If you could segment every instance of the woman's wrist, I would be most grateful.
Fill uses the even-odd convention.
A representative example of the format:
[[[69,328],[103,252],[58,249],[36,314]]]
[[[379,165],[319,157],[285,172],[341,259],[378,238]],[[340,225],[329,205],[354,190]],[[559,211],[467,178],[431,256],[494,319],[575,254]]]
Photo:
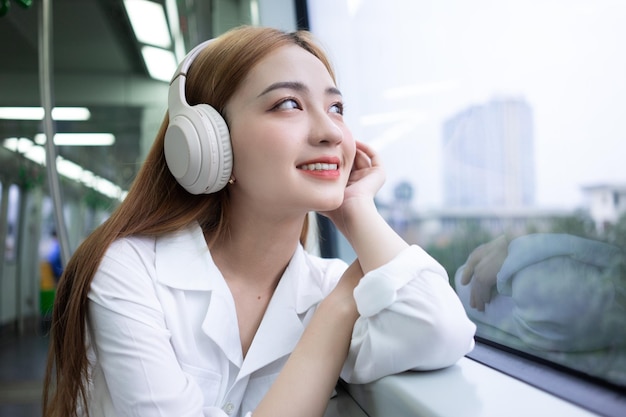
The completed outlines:
[[[346,217],[344,235],[351,245],[354,250],[365,273],[377,268],[389,262],[403,250],[409,246],[385,220],[372,202],[371,204],[364,204],[363,208],[358,208],[356,204],[354,205],[355,211],[349,211],[350,215]]]
[[[360,228],[366,229],[368,225],[375,221],[380,220],[384,221],[380,215],[373,200],[366,198],[353,198],[343,204],[340,215],[335,224],[337,227],[350,243],[353,244],[352,237],[358,235]]]
[[[358,284],[363,275],[360,265],[358,261],[354,261],[344,273],[336,286],[322,302],[318,308],[334,317],[354,322],[358,316],[358,313],[353,293],[355,288]]]

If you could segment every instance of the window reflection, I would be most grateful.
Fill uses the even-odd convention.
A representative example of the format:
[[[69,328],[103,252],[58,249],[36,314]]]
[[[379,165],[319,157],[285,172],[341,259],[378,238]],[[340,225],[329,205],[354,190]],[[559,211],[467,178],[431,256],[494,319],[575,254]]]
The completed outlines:
[[[624,281],[624,254],[621,248],[606,242],[562,233],[537,233],[521,236],[509,241],[504,235],[476,248],[455,274],[455,287],[470,317],[478,326],[477,335],[495,342],[528,352],[592,375],[605,378],[620,385],[626,386],[626,285]],[[626,215],[620,220],[626,226]]]
[[[626,171],[624,165],[626,125],[622,122],[626,109],[626,62],[621,39],[626,38],[626,3],[614,1],[558,0],[547,2],[441,0],[437,2],[401,0],[383,2],[322,0],[309,3],[311,28],[331,51],[346,104],[346,118],[356,138],[377,147],[385,163],[389,180],[377,198],[380,211],[408,241],[420,244],[444,265],[471,318],[478,324],[478,336],[622,386],[626,386]]]

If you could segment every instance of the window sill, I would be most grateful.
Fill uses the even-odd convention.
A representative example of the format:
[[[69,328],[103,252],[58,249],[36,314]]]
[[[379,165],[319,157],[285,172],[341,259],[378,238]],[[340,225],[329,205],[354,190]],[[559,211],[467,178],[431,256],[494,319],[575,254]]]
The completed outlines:
[[[370,384],[358,385],[345,385],[346,390],[370,417],[387,416],[454,417],[462,416],[499,417],[505,415],[509,417],[547,416],[589,417],[598,415],[538,388],[469,358],[463,358],[455,365],[445,369],[427,372],[408,372],[383,378]]]

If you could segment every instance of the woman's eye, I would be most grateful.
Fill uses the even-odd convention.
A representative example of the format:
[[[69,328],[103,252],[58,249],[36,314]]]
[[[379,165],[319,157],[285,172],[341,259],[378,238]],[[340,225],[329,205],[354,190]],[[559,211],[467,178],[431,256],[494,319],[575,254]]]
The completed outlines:
[[[282,101],[275,106],[275,109],[279,110],[283,110],[300,109],[300,107],[297,101],[293,99],[287,99]]]
[[[335,103],[330,107],[329,111],[332,113],[334,113],[342,115],[344,114],[344,108],[343,103]]]

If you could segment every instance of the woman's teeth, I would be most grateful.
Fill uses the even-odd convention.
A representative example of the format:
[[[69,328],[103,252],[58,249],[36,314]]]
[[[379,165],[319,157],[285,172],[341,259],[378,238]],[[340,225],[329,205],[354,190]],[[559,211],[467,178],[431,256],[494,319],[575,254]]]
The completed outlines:
[[[317,163],[313,163],[311,164],[307,164],[299,166],[298,168],[304,170],[336,170],[337,168],[337,164]]]

